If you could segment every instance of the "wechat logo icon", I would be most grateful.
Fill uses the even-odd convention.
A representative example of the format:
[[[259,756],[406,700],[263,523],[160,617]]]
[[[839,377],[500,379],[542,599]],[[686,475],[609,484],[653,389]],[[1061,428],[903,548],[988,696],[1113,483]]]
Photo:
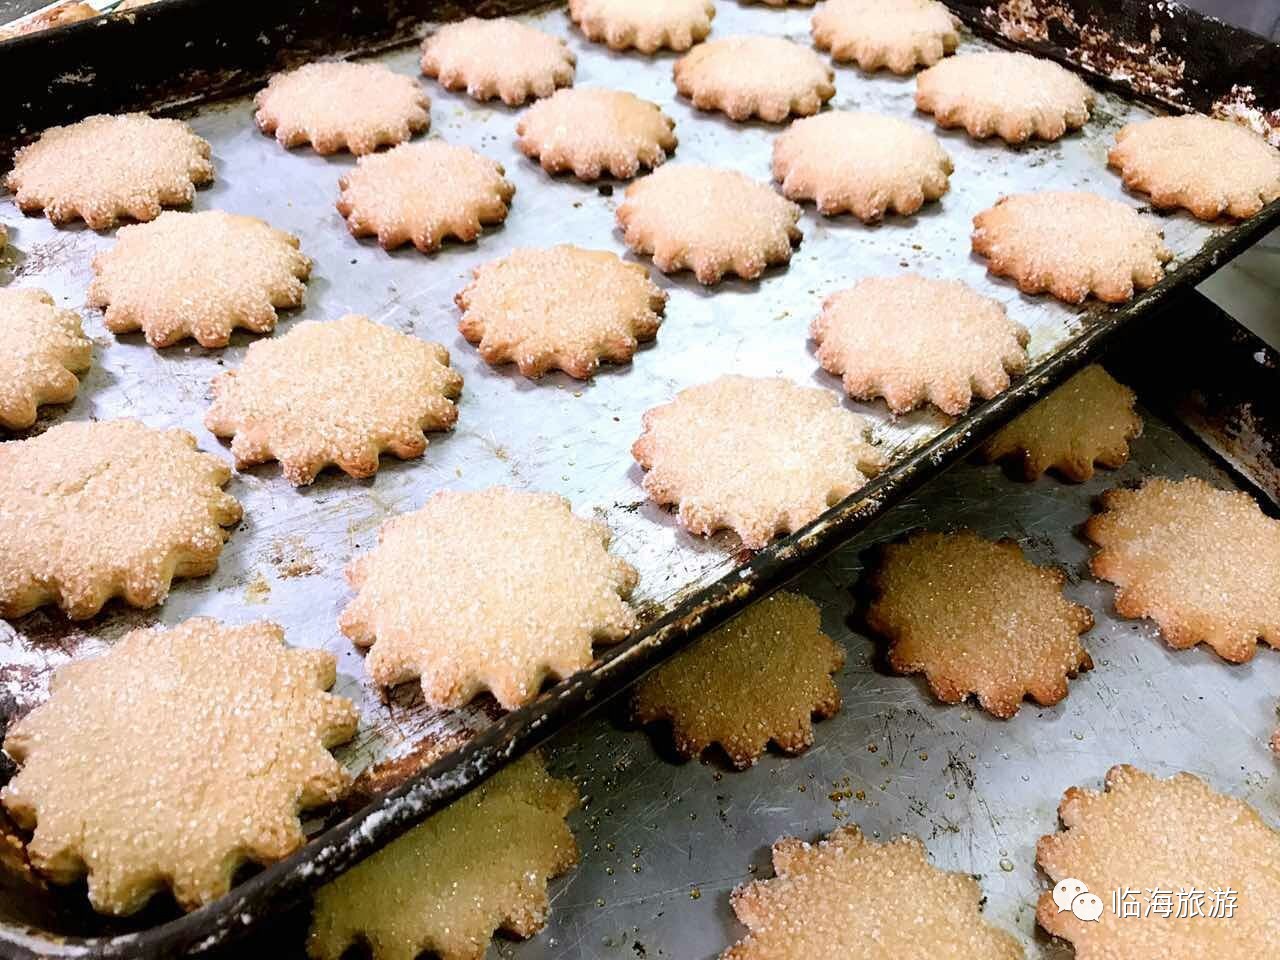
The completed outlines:
[[[1085,922],[1098,921],[1103,913],[1103,904],[1101,898],[1089,892],[1085,884],[1076,878],[1064,878],[1055,885],[1052,896],[1059,913],[1069,911],[1078,919]]]

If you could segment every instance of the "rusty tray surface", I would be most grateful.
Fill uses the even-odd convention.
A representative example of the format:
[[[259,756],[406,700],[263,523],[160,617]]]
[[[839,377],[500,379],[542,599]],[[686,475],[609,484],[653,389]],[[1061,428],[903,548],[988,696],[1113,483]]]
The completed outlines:
[[[431,258],[352,239],[334,208],[337,179],[353,161],[282,149],[253,126],[249,99],[220,100],[194,109],[189,122],[212,143],[218,180],[199,194],[193,207],[254,214],[298,235],[315,264],[305,308],[281,319],[282,333],[300,319],[331,319],[353,311],[446,346],[466,380],[457,430],[433,438],[423,460],[387,460],[368,482],[326,472],[312,487],[294,490],[271,464],[239,473],[227,488],[246,508],[213,577],[179,582],[162,608],[137,613],[116,605],[84,625],[44,611],[0,627],[0,704],[9,719],[43,699],[50,672],[69,659],[93,654],[133,627],[209,614],[235,623],[266,617],[284,624],[290,643],[326,647],[340,659],[337,692],[353,697],[362,708],[361,733],[338,754],[355,772],[375,765],[397,784],[285,862],[251,878],[213,906],[176,920],[160,906],[133,920],[110,925],[55,904],[24,915],[0,904],[0,937],[16,947],[53,950],[45,929],[68,937],[57,953],[126,955],[219,944],[374,849],[746,603],[797,573],[1093,354],[1116,329],[1161,307],[1169,295],[1208,273],[1277,220],[1278,204],[1244,224],[1205,225],[1181,214],[1159,218],[1175,258],[1165,282],[1119,310],[1071,308],[991,279],[969,249],[970,218],[1008,192],[1083,187],[1121,200],[1127,198],[1104,158],[1116,129],[1154,109],[1105,89],[1086,129],[1057,143],[1015,149],[938,131],[956,166],[949,194],[917,215],[868,228],[849,218],[821,219],[809,206],[801,223],[805,238],[788,267],[769,271],[758,283],[728,282],[706,291],[687,275],[655,278],[670,294],[665,325],[629,366],[605,370],[586,384],[553,373],[537,383],[485,364],[457,332],[453,294],[467,282],[472,268],[521,246],[568,242],[624,252],[612,215],[619,198],[611,189],[548,177],[513,147],[516,110],[474,102],[424,81],[432,98],[432,135],[468,145],[502,162],[518,190],[507,222],[472,245],[449,246]],[[893,419],[880,404],[847,403],[869,419],[893,465],[858,497],[835,508],[809,528],[752,557],[741,553],[732,534],[700,540],[681,532],[672,516],[645,500],[629,450],[643,412],[688,386],[727,372],[781,376],[838,390],[839,382],[819,370],[805,334],[824,297],[861,277],[909,269],[963,280],[1001,301],[1030,331],[1034,371],[1009,391],[956,422],[928,410]],[[424,709],[411,683],[387,695],[369,685],[357,652],[336,630],[337,613],[351,596],[340,574],[348,559],[373,545],[381,521],[417,507],[437,488],[476,489],[497,483],[561,493],[614,529],[614,550],[641,571],[636,599],[648,624],[634,639],[602,653],[600,665],[556,686],[532,707],[501,717],[488,698],[449,714]],[[206,351],[192,344],[155,352],[137,336],[111,337],[92,310],[84,313],[95,344],[94,365],[71,408],[50,410],[35,430],[63,420],[132,416],[158,427],[181,426],[198,435],[203,449],[227,452],[201,425],[216,372],[238,365],[251,338],[238,334],[226,351]],[[722,163],[767,181],[774,125],[731,123],[677,99],[669,75],[674,56],[622,56],[582,40],[560,9],[527,15],[530,22],[567,38],[579,59],[577,85],[617,86],[659,102],[677,122],[676,162]],[[8,204],[0,212],[12,238],[0,281],[48,289],[60,303],[82,307],[93,255],[111,244],[113,236],[22,217]],[[913,81],[837,67],[835,108],[873,109],[934,128],[912,110]],[[768,32],[807,43],[809,11],[721,3],[712,36]],[[419,747],[478,734],[424,773],[413,760]],[[417,50],[403,47],[378,56],[392,69],[415,76]],[[965,47],[979,50],[990,41],[969,35]]]

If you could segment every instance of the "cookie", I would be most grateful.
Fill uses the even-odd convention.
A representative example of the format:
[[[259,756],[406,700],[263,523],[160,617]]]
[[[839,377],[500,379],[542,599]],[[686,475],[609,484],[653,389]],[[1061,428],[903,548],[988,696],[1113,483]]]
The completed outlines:
[[[449,90],[465,90],[472,98],[481,101],[499,98],[509,106],[517,106],[529,99],[549,96],[559,87],[571,86],[574,77],[576,58],[562,39],[509,18],[483,19],[472,17],[460,22],[444,25],[424,40],[422,47],[421,70]]]
[[[869,425],[863,418],[844,409],[830,391],[799,386],[783,379],[730,375],[681,391],[672,402],[651,409],[643,417],[643,431],[632,447],[633,456],[646,472],[642,487],[659,505],[676,505],[680,522],[693,534],[710,534],[725,527],[737,533],[746,549],[760,549],[779,534],[794,532],[855,491],[881,466],[880,456],[868,440]]]
[[[301,307],[312,261],[300,252],[298,238],[253,217],[214,211],[191,213],[168,211],[151,223],[122,227],[113,248],[93,258],[94,277],[87,294],[87,305],[105,309],[104,326],[118,334],[142,330],[150,346],[161,348],[191,337],[207,349],[227,346],[233,329],[243,328],[255,333],[268,333],[275,327],[278,309]]]
[[[84,336],[79,315],[71,310],[58,308],[52,298],[42,290],[3,288],[0,292],[0,428],[15,430],[33,426],[40,405],[70,403],[77,393],[79,382],[76,375],[88,371],[91,359],[91,341]]]
[[[231,447],[238,468],[278,459],[285,478],[296,486],[310,484],[322,468],[331,464],[353,477],[368,477],[378,471],[380,454],[385,451],[403,460],[422,456],[427,446],[425,432],[451,429],[458,416],[454,402],[461,393],[462,377],[450,367],[446,348],[384,327],[364,316],[352,314],[330,322],[305,321],[294,326],[284,337],[252,343],[240,368],[222,373],[213,382],[214,400],[205,417],[205,426],[218,437],[232,437]]]
[[[348,566],[347,578],[357,595],[341,613],[340,627],[358,646],[372,647],[364,663],[372,680],[385,687],[420,678],[424,700],[433,707],[459,707],[487,689],[504,709],[513,709],[535,698],[546,676],[563,678],[591,664],[592,644],[621,641],[638,623],[626,601],[638,579],[632,566],[606,552],[611,534],[605,524],[579,519],[561,496],[496,487],[477,492],[437,491],[420,510],[391,519],[381,526],[378,545]]]
[[[1014,540],[988,541],[968,531],[949,534],[917,532],[901,543],[887,545],[870,581],[875,597],[866,614],[869,627],[888,641],[888,663],[901,674],[924,673],[934,696],[946,703],[957,703],[974,693],[983,709],[1000,718],[1013,717],[1025,696],[1044,706],[1056,704],[1068,695],[1068,679],[1092,667],[1092,660],[1078,639],[1093,623],[1089,609],[1069,602],[1061,591],[1066,578],[1061,569],[1032,565]]]
[[[265,134],[272,135],[287,149],[309,143],[318,154],[331,154],[344,149],[358,155],[370,153],[382,146],[399,144],[428,129],[430,100],[414,80],[375,63],[325,62],[307,64],[293,70],[274,74],[267,86],[254,96],[256,123]]]
[[[550,910],[547,881],[570,870],[578,861],[578,848],[564,817],[579,805],[578,789],[570,782],[549,776],[540,757],[529,755],[500,770],[493,777],[317,891],[306,953],[314,960],[340,960],[357,940],[366,944],[374,960],[408,960],[424,954],[444,960],[482,960],[496,931],[528,939],[544,926]]]
[[[1133,208],[1089,192],[1047,191],[1005,197],[973,218],[972,250],[987,259],[989,273],[1013,280],[1024,294],[1048,293],[1068,303],[1082,303],[1090,294],[1107,303],[1121,303],[1163,279],[1164,266],[1173,256],[1163,243],[1161,232]]]
[[[3,185],[15,195],[15,202],[25,214],[43,213],[58,226],[80,218],[95,231],[113,227],[124,216],[140,222],[155,219],[163,207],[192,203],[196,186],[213,181],[210,143],[193,133],[185,123],[174,119],[158,119],[136,113],[121,115],[96,115],[70,125],[50,127],[34,142],[19,149]]]
[[[850,288],[829,296],[811,326],[811,338],[818,344],[817,359],[826,371],[841,376],[847,394],[862,401],[882,396],[893,413],[904,413],[928,401],[949,415],[958,416],[968,409],[974,396],[987,400],[1008,388],[1011,375],[1023,374],[1029,363],[1026,346],[1030,336],[1024,327],[1009,318],[1002,303],[978,294],[961,281],[929,279],[912,273],[896,276],[861,279]]]
[[[654,264],[666,274],[689,268],[703,285],[715,285],[728,273],[750,280],[759,277],[768,265],[788,262],[802,235],[797,225],[802,208],[778,196],[772,189],[733,170],[713,167],[675,164],[665,166],[630,185],[615,214],[627,245],[637,253],[651,256]]]
[[[898,956],[912,960],[941,957],[957,960],[1021,960],[1024,954],[1015,937],[988,924],[982,917],[983,892],[973,875],[939,870],[930,863],[924,846],[916,837],[904,836],[886,843],[869,842],[855,825],[842,826],[815,845],[786,836],[772,846],[773,879],[754,881],[735,888],[730,901],[737,917],[750,933],[721,956],[721,960],[806,960],[817,957],[841,957],[856,960]]]
[[[501,259],[475,269],[473,282],[454,297],[463,314],[458,329],[468,341],[476,345],[485,361],[493,365],[515,362],[523,375],[534,378],[557,368],[578,379],[591,378],[601,362],[628,363],[641,340],[654,339],[668,299],[640,265],[626,263],[613,253],[562,245],[547,249],[522,248]]]
[[[817,49],[830,51],[834,60],[854,63],[862,70],[872,72],[886,68],[895,74],[906,75],[921,67],[931,66],[955,51],[959,41],[959,21],[944,4],[935,0],[830,0],[814,13],[810,29]]]
[[[939,125],[946,128],[963,127],[972,138],[983,139],[996,135],[1011,144],[1021,144],[1034,137],[1050,142],[1087,123],[1096,96],[1079,77],[1056,63],[1019,52],[1002,51],[965,54],[943,60],[917,75],[915,101],[918,110],[932,114]]]
[[[721,111],[736,122],[755,117],[768,122],[783,122],[789,115],[806,116],[816,113],[835,94],[834,73],[813,51],[782,38],[761,36],[737,36],[700,44],[676,62],[673,71],[676,89],[699,109]]]
[[[360,713],[349,699],[324,693],[336,680],[335,658],[326,651],[285,647],[283,629],[265,621],[236,627],[197,617],[170,629],[142,629],[127,634],[102,656],[68,664],[57,671],[50,686],[50,699],[10,727],[3,746],[20,768],[0,795],[6,810],[22,828],[35,831],[26,849],[33,867],[58,884],[87,877],[89,901],[99,913],[128,914],[137,911],[160,889],[169,888],[182,908],[193,910],[228,893],[234,873],[247,859],[264,865],[284,858],[305,842],[299,811],[334,801],[346,790],[350,778],[327,749],[353,737]]]
[[[415,144],[403,144],[383,153],[359,157],[357,167],[339,180],[341,194],[336,206],[354,237],[375,236],[382,247],[389,250],[410,242],[423,253],[433,253],[447,237],[470,243],[478,237],[483,226],[504,222],[516,187],[505,179],[502,165],[470,149],[434,140]]]
[[[1212,221],[1223,214],[1238,218],[1249,218],[1280,196],[1280,153],[1262,137],[1240,124],[1194,114],[1172,117],[1159,117],[1126,125],[1116,134],[1116,143],[1108,154],[1108,164],[1119,171],[1126,187],[1147,195],[1154,207],[1161,209],[1185,208],[1199,218]]]
[[[66,2],[40,11],[33,15],[22,19],[20,23],[0,26],[0,42],[9,40],[84,21],[99,16],[98,11],[91,4],[80,2]]]
[[[1115,470],[1129,459],[1129,441],[1142,434],[1143,421],[1135,411],[1136,396],[1132,390],[1114,380],[1101,366],[1094,364],[1084,368],[986,441],[980,449],[981,456],[989,462],[1005,459],[1020,460],[1023,478],[1031,482],[1051,468],[1071,482],[1083,482],[1093,477],[1095,464]]]
[[[1155,476],[1137,490],[1113,489],[1102,497],[1102,511],[1088,520],[1083,533],[1099,548],[1091,560],[1092,574],[1116,585],[1115,608],[1122,617],[1154,619],[1171,648],[1184,650],[1204,641],[1227,661],[1244,662],[1254,657],[1259,639],[1280,650],[1280,522],[1265,515],[1251,496],[1243,492],[1219,490],[1200,478],[1191,477],[1177,481]]]
[[[1213,958],[1243,960],[1272,955],[1280,936],[1280,920],[1273,906],[1280,901],[1280,832],[1268,825],[1251,805],[1216,791],[1198,777],[1183,772],[1163,780],[1126,764],[1109,770],[1103,792],[1068,788],[1058,808],[1064,830],[1042,838],[1037,845],[1037,863],[1055,884],[1068,879],[1083,885],[1103,912],[1099,920],[1081,920],[1071,908],[1059,909],[1052,890],[1041,893],[1036,916],[1043,929],[1072,943],[1077,960],[1102,960],[1125,957]]]
[[[715,10],[712,0],[648,0],[638,3],[633,0],[569,0],[569,15],[589,40],[606,43],[613,50],[635,49],[650,55],[660,49],[686,51],[709,34]]]
[[[0,617],[17,618],[46,603],[58,604],[72,620],[95,615],[110,597],[121,596],[134,607],[153,607],[164,601],[174,578],[202,576],[214,571],[228,530],[242,518],[239,503],[221,490],[232,474],[219,458],[197,451],[195,437],[183,430],[155,430],[131,420],[63,423],[34,438],[0,444],[0,503],[4,503],[6,521],[0,525]]]
[[[577,88],[560,91],[530,107],[516,123],[517,146],[527,156],[540,162],[544,169],[553,174],[571,172],[580,180],[593,181],[604,175],[620,179],[633,178],[643,167],[654,168],[663,163],[677,144],[673,122],[658,105],[627,92],[588,88]]]
[[[905,121],[870,113],[836,111],[795,121],[773,144],[772,174],[790,200],[814,200],[820,213],[828,215],[850,212],[865,222],[879,221],[886,213],[915,214],[926,201],[938,200],[947,190],[952,161],[935,137]]]
[[[844,666],[844,649],[821,631],[819,608],[804,596],[782,592],[759,601],[643,678],[633,690],[632,715],[641,723],[670,721],[676,750],[684,757],[695,757],[717,743],[738,770],[751,766],[772,742],[785,753],[798,754],[813,744],[813,717],[826,718],[838,712],[842,698],[830,675]]]

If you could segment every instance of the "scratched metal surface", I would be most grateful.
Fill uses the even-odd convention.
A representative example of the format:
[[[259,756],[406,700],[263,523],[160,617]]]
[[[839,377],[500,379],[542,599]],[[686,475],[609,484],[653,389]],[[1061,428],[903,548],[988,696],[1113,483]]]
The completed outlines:
[[[937,866],[979,875],[988,919],[1018,935],[1031,958],[1059,959],[1071,954],[1036,930],[1035,899],[1049,885],[1034,865],[1036,839],[1057,829],[1056,805],[1065,788],[1077,784],[1097,788],[1110,765],[1126,761],[1165,776],[1186,769],[1256,806],[1269,823],[1280,825],[1277,763],[1266,742],[1275,726],[1280,657],[1263,647],[1251,664],[1229,665],[1204,648],[1171,652],[1151,624],[1115,618],[1111,586],[1091,580],[1086,567],[1090,549],[1077,532],[1101,491],[1151,475],[1200,476],[1226,488],[1234,481],[1197,448],[1145,411],[1146,429],[1128,465],[1075,487],[1047,477],[1031,485],[1009,479],[999,467],[961,464],[931,482],[791,585],[821,605],[824,629],[846,647],[849,661],[837,679],[845,701],[842,712],[816,726],[816,745],[797,759],[770,754],[747,772],[735,773],[709,753],[707,762],[673,763],[662,730],[630,730],[620,717],[589,716],[549,745],[553,770],[578,779],[589,802],[572,820],[584,856],[576,872],[553,885],[553,910],[549,927],[532,942],[496,945],[490,956],[603,960],[667,957],[700,960],[714,957],[746,932],[733,918],[728,893],[742,881],[772,876],[767,849],[782,834],[814,839],[850,821],[882,840],[907,832],[921,836]],[[1092,608],[1097,625],[1082,638],[1096,665],[1071,683],[1069,697],[1050,709],[1028,703],[1009,721],[993,719],[971,702],[951,707],[934,702],[922,678],[889,676],[861,624],[859,583],[871,546],[917,528],[971,528],[988,537],[1015,537],[1035,562],[1058,565],[1068,572],[1067,596]]]

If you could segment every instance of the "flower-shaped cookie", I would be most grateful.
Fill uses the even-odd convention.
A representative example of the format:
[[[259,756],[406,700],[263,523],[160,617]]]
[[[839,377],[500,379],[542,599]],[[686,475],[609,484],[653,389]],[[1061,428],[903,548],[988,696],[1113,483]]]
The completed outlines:
[[[473,18],[445,25],[426,38],[422,46],[421,70],[449,90],[465,89],[472,98],[482,101],[499,98],[509,106],[518,106],[528,99],[549,96],[558,88],[572,85],[576,59],[562,39],[509,18],[483,19]]]
[[[357,644],[371,648],[364,665],[375,682],[386,687],[419,678],[425,702],[435,707],[459,707],[489,689],[502,707],[512,710],[536,697],[547,675],[562,679],[591,663],[593,644],[620,641],[636,624],[636,615],[625,601],[638,581],[635,569],[606,551],[611,534],[604,524],[576,517],[563,497],[497,487],[478,492],[438,491],[421,509],[384,522],[377,546],[351,563],[346,574],[357,595],[342,612],[339,626]]]
[[[657,668],[638,683],[632,695],[632,713],[639,722],[670,721],[676,749],[686,757],[696,756],[717,743],[738,770],[747,768],[761,756],[771,741],[787,754],[801,753],[813,743],[813,717],[829,718],[839,710],[842,698],[830,675],[841,668],[846,657],[841,646],[821,631],[819,608],[809,599],[794,593],[781,592],[752,604],[748,609]]]
[[[1093,575],[1116,584],[1115,608],[1124,617],[1154,619],[1171,648],[1184,650],[1204,641],[1226,660],[1240,663],[1253,658],[1260,640],[1280,650],[1280,522],[1264,514],[1248,493],[1218,489],[1195,476],[1178,481],[1155,476],[1137,490],[1115,489],[1104,494],[1101,512],[1088,519],[1084,535],[1099,547],[1090,564]]]
[[[716,10],[711,0],[569,0],[569,15],[589,40],[606,43],[613,50],[636,49],[648,55],[664,48],[684,52],[708,35]]]
[[[454,297],[463,314],[458,328],[489,364],[516,363],[524,376],[539,377],[549,369],[560,369],[581,380],[593,375],[602,359],[614,363],[628,363],[640,341],[655,337],[667,298],[640,265],[626,263],[613,253],[563,245],[546,249],[525,248],[476,269],[472,283]]]
[[[210,143],[195,135],[185,123],[174,119],[155,119],[142,114],[94,115],[74,124],[49,128],[33,143],[19,149],[4,182],[25,214],[43,211],[50,221],[59,225],[81,218],[91,229],[109,229],[125,216],[141,222],[158,217],[163,206],[190,204],[195,197],[195,186],[213,181]]]
[[[886,68],[897,74],[909,74],[920,66],[931,66],[956,49],[959,41],[959,20],[939,0],[828,0],[812,17],[811,30],[815,46],[822,50],[829,50],[836,61],[854,61],[862,70],[873,71]]]
[[[811,336],[818,345],[817,357],[824,370],[841,376],[845,390],[858,400],[883,396],[892,412],[903,413],[927,401],[953,416],[967,411],[974,395],[986,400],[1008,388],[1011,374],[1021,374],[1028,365],[1026,329],[1008,317],[1001,303],[979,294],[960,281],[944,281],[906,274],[894,277],[868,278],[828,298],[811,327]]]
[[[787,836],[772,846],[773,879],[755,881],[736,888],[730,900],[735,913],[750,933],[721,956],[721,960],[808,960],[812,958],[945,957],[951,960],[1022,960],[1023,950],[1014,937],[985,922],[980,911],[984,896],[975,878],[967,874],[943,872],[929,862],[924,846],[916,837],[904,837],[885,843],[869,842],[855,825],[840,827],[820,843],[810,844]]]
[[[592,181],[605,174],[620,179],[633,178],[642,167],[654,168],[663,163],[677,144],[673,122],[656,104],[626,92],[588,88],[574,88],[560,91],[530,107],[516,123],[517,144],[524,154],[540,162],[544,169],[552,173],[571,171],[579,180]]]
[[[935,136],[906,121],[870,113],[835,111],[795,121],[773,144],[772,176],[781,183],[784,195],[793,200],[814,200],[820,213],[828,215],[850,212],[865,222],[878,221],[888,212],[909,216],[947,191],[953,163]]]
[[[403,334],[358,315],[349,315],[332,322],[301,322],[281,338],[252,343],[240,368],[220,374],[213,382],[214,401],[205,418],[206,427],[219,437],[233,436],[231,447],[239,468],[278,459],[286,479],[297,486],[311,483],[322,468],[331,463],[353,477],[366,477],[376,473],[383,450],[404,460],[422,456],[428,444],[424,432],[450,429],[458,418],[454,401],[461,393],[462,377],[449,366],[449,355],[443,346]]]
[[[321,650],[286,648],[282,628],[265,621],[234,627],[198,617],[171,629],[137,629],[115,643],[105,655],[60,667],[50,686],[50,698],[9,729],[3,748],[21,767],[2,793],[3,806],[19,824],[35,831],[26,849],[33,866],[58,884],[87,877],[90,903],[101,913],[129,914],[143,906],[157,890],[168,886],[181,906],[192,910],[227,893],[236,869],[248,860],[266,864],[282,859],[305,842],[298,811],[331,802],[345,792],[350,778],[326,749],[353,737],[360,713],[349,700],[323,692],[335,682],[335,657]]]
[[[1092,667],[1092,660],[1077,638],[1094,623],[1088,608],[1071,603],[1061,593],[1066,578],[1060,569],[1033,565],[1013,540],[991,542],[967,531],[953,534],[918,532],[902,543],[889,545],[871,579],[877,597],[866,612],[868,625],[889,641],[888,661],[897,673],[924,673],[933,692],[942,702],[955,703],[974,693],[985,710],[1002,719],[1014,716],[1025,696],[1042,705],[1055,704],[1068,695],[1068,678]]]
[[[797,224],[802,212],[799,206],[778,196],[772,189],[733,170],[702,166],[669,164],[630,185],[615,213],[628,246],[638,253],[650,255],[655,265],[666,274],[689,268],[703,285],[717,284],[727,272],[749,280],[760,276],[769,264],[788,262],[801,234]]]
[[[570,870],[578,860],[577,844],[564,819],[580,802],[573,783],[549,777],[540,758],[531,754],[515,762],[318,891],[306,951],[313,960],[340,960],[356,940],[366,942],[374,960],[408,960],[425,954],[443,960],[483,960],[495,930],[527,939],[544,926],[550,908],[546,882]]]
[[[189,337],[208,348],[227,346],[233,329],[244,328],[256,333],[268,333],[276,326],[277,309],[301,306],[312,261],[300,252],[298,238],[253,217],[214,211],[191,213],[168,211],[150,223],[124,227],[118,232],[116,245],[93,259],[94,277],[87,294],[88,305],[105,308],[104,325],[116,334],[142,330],[152,347],[166,347]]]
[[[971,137],[983,139],[996,134],[1008,143],[1019,144],[1035,137],[1051,142],[1086,123],[1095,98],[1093,91],[1075,74],[1053,62],[1022,53],[1001,51],[966,54],[945,59],[917,75],[915,103],[919,110],[933,114],[938,124],[946,128],[963,127]]]
[[[91,341],[84,336],[79,315],[70,310],[58,308],[46,292],[34,289],[0,288],[0,429],[23,429],[35,423],[38,406],[51,403],[69,403],[76,395],[79,382],[75,375],[89,370],[91,358]]]
[[[197,451],[195,437],[182,430],[154,430],[132,420],[63,423],[34,438],[0,444],[0,498],[4,521],[0,523],[0,616],[14,619],[44,604],[56,603],[74,620],[95,615],[110,597],[121,596],[134,607],[154,607],[166,599],[173,578],[207,575],[214,570],[228,531],[242,517],[239,503],[220,489],[230,480],[231,471],[219,458]]]
[[[268,86],[255,95],[256,121],[265,134],[272,135],[287,149],[309,143],[319,154],[329,154],[345,149],[354,154],[367,154],[382,146],[399,144],[428,128],[430,100],[414,80],[375,63],[328,62],[313,63],[271,76]]]
[[[986,441],[980,451],[988,461],[1020,458],[1024,479],[1033,481],[1051,468],[1070,481],[1083,482],[1093,477],[1095,464],[1114,469],[1123,465],[1129,457],[1129,441],[1142,433],[1143,421],[1134,408],[1136,396],[1130,388],[1114,380],[1101,366],[1094,364],[1084,368]]]
[[[1192,114],[1175,117],[1159,117],[1126,125],[1116,134],[1116,143],[1107,156],[1109,165],[1118,169],[1126,187],[1149,195],[1153,206],[1162,209],[1185,208],[1201,219],[1212,220],[1225,213],[1238,218],[1251,217],[1280,196],[1280,153],[1258,134],[1237,123]]]
[[[972,250],[987,259],[990,273],[1012,279],[1025,294],[1049,293],[1067,303],[1081,303],[1091,294],[1103,302],[1118,303],[1131,299],[1137,290],[1147,289],[1164,278],[1163,264],[1173,258],[1152,222],[1127,205],[1089,192],[1050,191],[1005,197],[973,218]]]
[[[470,149],[434,140],[415,144],[403,144],[386,152],[359,157],[357,168],[339,179],[341,194],[336,206],[354,236],[375,236],[382,248],[393,249],[411,241],[422,253],[433,253],[447,237],[471,243],[485,226],[503,222],[516,187],[504,178],[502,165]]]
[[[735,531],[747,549],[760,549],[779,534],[795,531],[864,485],[880,464],[880,456],[866,438],[869,427],[863,418],[844,409],[830,391],[799,386],[783,379],[730,375],[681,391],[672,402],[651,409],[643,417],[643,432],[631,448],[636,461],[647,471],[642,486],[655,502],[677,506],[680,522],[693,534],[709,534],[724,527]]]
[[[1074,879],[1103,902],[1103,916],[1087,921],[1056,905],[1052,891],[1042,892],[1036,913],[1041,928],[1072,943],[1077,960],[1148,957],[1248,960],[1272,955],[1280,938],[1280,921],[1274,906],[1280,899],[1280,834],[1249,804],[1216,791],[1198,777],[1182,772],[1163,780],[1126,764],[1108,770],[1104,791],[1067,788],[1058,809],[1064,830],[1039,839],[1036,861],[1053,883]],[[1140,908],[1135,914],[1115,915],[1113,900],[1133,901]],[[1167,897],[1172,909],[1162,910],[1157,903]]]
[[[762,36],[738,36],[702,43],[676,62],[673,72],[677,91],[701,110],[719,110],[738,122],[754,117],[773,123],[783,122],[789,115],[805,116],[816,113],[835,94],[834,73],[812,50],[781,38]]]

